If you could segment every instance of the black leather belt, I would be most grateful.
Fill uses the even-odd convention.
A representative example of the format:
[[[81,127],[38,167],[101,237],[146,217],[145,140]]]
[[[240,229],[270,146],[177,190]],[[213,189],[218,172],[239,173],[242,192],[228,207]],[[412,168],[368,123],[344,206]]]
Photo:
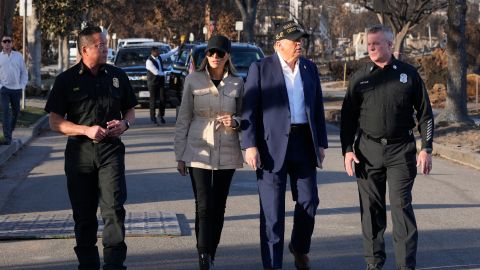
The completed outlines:
[[[98,142],[94,141],[88,137],[83,135],[79,135],[77,136],[70,136],[69,135],[68,140],[79,142],[92,142],[96,143]],[[121,140],[119,138],[106,137],[100,142],[102,142],[112,143],[117,142]]]
[[[402,142],[406,141],[410,138],[412,138],[413,131],[409,131],[408,133],[409,134],[402,137],[394,138],[377,138],[373,137],[368,134],[364,133],[363,134],[366,138],[377,143],[379,143],[383,145],[388,145]]]
[[[302,123],[298,124],[292,124],[290,125],[292,129],[295,128],[304,128],[309,127],[308,123]]]
[[[306,130],[310,129],[309,128],[309,127],[308,123],[303,123],[299,124],[291,124],[290,127],[290,132],[298,132]]]

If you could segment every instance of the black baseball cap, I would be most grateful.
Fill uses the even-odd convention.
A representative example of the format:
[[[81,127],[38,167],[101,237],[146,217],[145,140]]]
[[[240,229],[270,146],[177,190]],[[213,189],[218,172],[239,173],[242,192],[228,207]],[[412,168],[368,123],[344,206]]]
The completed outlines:
[[[283,39],[294,40],[296,40],[302,37],[307,38],[309,37],[309,33],[308,35],[303,28],[297,23],[295,21],[291,20],[283,23],[281,23],[276,27],[275,32],[275,37],[274,37],[276,41]]]
[[[231,47],[231,42],[227,37],[219,35],[215,36],[214,36],[209,39],[205,52],[206,52],[212,49],[216,49],[227,53],[230,53]]]

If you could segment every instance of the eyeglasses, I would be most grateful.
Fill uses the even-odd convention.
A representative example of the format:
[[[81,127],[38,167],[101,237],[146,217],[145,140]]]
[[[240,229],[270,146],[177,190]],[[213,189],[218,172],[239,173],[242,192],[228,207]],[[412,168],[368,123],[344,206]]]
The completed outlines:
[[[10,43],[13,41],[9,39],[5,39],[7,40],[2,40],[2,43]]]
[[[106,47],[106,44],[104,43],[100,43],[92,45],[96,48],[101,49],[102,49]]]
[[[225,57],[226,53],[226,52],[220,50],[214,49],[210,49],[212,50],[208,50],[206,54],[208,57],[212,57],[215,53],[219,58],[221,58]]]

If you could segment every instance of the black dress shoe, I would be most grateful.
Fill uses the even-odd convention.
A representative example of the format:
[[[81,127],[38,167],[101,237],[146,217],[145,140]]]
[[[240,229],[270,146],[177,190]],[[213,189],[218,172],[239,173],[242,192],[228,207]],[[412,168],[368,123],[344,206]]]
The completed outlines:
[[[160,122],[163,124],[167,123],[166,122],[164,118],[162,117],[160,117]]]
[[[211,268],[211,264],[212,264],[210,255],[207,253],[203,253],[199,254],[199,269],[202,270],[210,270]]]
[[[309,258],[306,254],[302,254],[298,252],[294,251],[293,247],[291,243],[289,243],[288,247],[290,252],[293,254],[295,261],[294,263],[297,270],[310,270]]]

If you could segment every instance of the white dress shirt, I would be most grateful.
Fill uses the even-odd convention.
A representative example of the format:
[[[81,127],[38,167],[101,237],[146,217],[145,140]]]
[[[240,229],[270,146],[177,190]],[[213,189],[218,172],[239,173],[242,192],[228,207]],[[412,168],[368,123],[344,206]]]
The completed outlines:
[[[146,61],[146,69],[155,75],[162,76],[166,75],[164,73],[162,64],[160,60],[161,58],[162,60],[166,59],[177,52],[178,51],[178,47],[176,47],[176,48],[166,53],[162,54],[159,55],[159,58],[155,58],[152,54],[151,57],[155,59],[155,60],[158,64],[160,68],[161,69],[157,69],[155,65],[152,62],[150,58],[149,57]]]
[[[300,72],[299,65],[299,59],[296,63],[293,72],[291,69],[281,56],[277,52],[277,55],[280,61],[287,90],[289,102],[291,117],[291,124],[296,124],[307,123],[307,117],[305,107],[303,84]]]
[[[22,55],[18,52],[12,50],[9,55],[2,51],[0,54],[0,88],[4,86],[9,89],[14,90],[18,90],[25,89],[28,81],[28,75]]]

